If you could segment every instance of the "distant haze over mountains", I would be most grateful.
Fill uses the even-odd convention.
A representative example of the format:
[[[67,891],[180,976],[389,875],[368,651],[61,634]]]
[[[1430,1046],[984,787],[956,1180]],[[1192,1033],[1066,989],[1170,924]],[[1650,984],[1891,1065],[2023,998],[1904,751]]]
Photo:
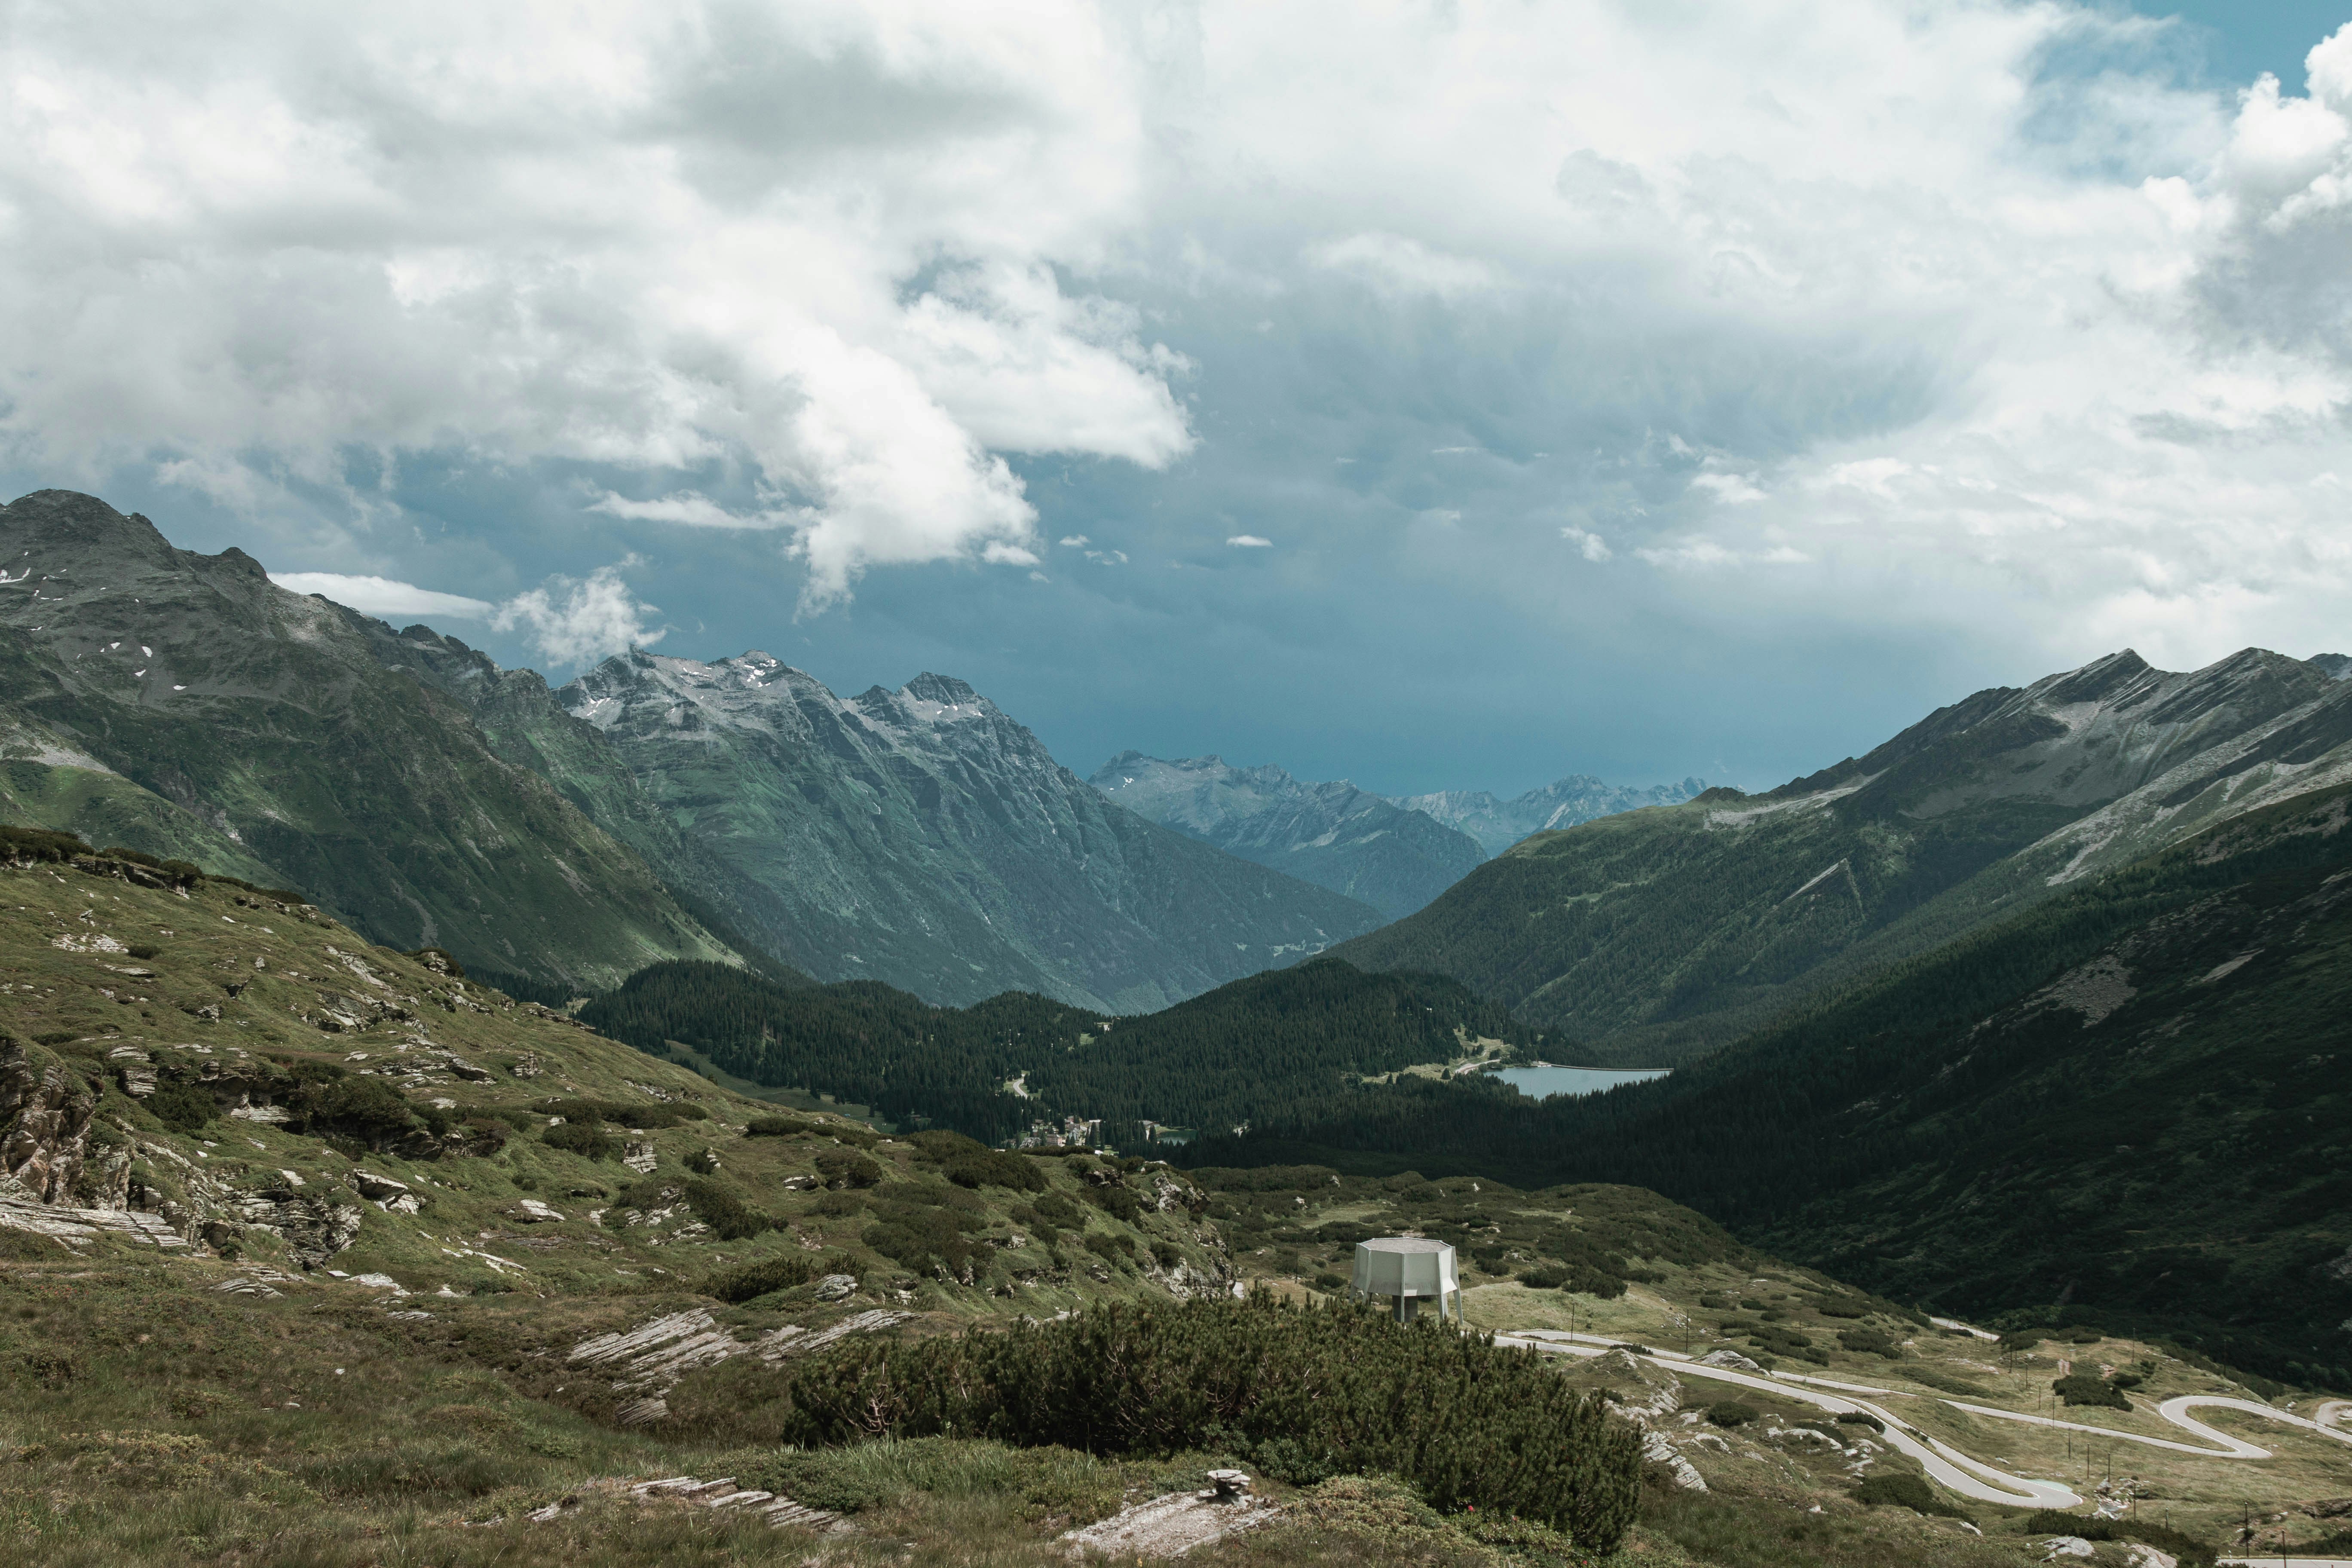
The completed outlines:
[[[2352,778],[2352,685],[2337,655],[2303,660],[2251,648],[2195,672],[2158,671],[2128,649],[2019,689],[1990,689],[1936,712],[1871,752],[1758,796],[1716,788],[1685,805],[1603,818],[1533,837],[1484,866],[1423,911],[1339,950],[1365,968],[1424,970],[1453,975],[1537,1026],[1559,1031],[1598,1065],[1654,1065],[1689,1059],[1764,1023],[1818,987],[1943,942],[2091,875],[2130,864],[2218,821]]]
[[[1606,784],[1590,775],[1572,775],[1505,802],[1486,791],[1448,791],[1390,798],[1395,805],[1424,814],[1476,839],[1487,856],[1497,855],[1534,833],[1570,826],[1585,821],[1653,805],[1677,804],[1696,796],[1707,786],[1696,777],[1644,789]]]
[[[1698,779],[1645,789],[1607,785],[1598,779],[1575,775],[1505,803],[1487,792],[1446,792],[1402,798],[1374,795],[1345,781],[1313,783],[1297,779],[1276,765],[1238,768],[1213,755],[1169,762],[1129,750],[1110,760],[1091,777],[1095,787],[1131,810],[1237,855],[1366,901],[1394,920],[1419,910],[1486,858],[1537,831],[1580,823],[1604,815],[1689,799],[1706,787]]]
[[[1241,857],[1369,903],[1391,920],[1418,910],[1486,858],[1475,839],[1345,782],[1300,782],[1277,766],[1234,768],[1215,756],[1166,762],[1130,751],[1111,759],[1089,781],[1097,791],[1138,814]]]
[[[210,557],[174,549],[150,522],[75,492],[43,490],[0,510],[0,816],[302,889],[387,946],[443,945],[472,966],[559,991],[604,988],[664,958],[752,959],[781,977],[878,978],[940,1003],[1026,989],[1103,1012],[1146,1012],[1373,929],[1382,917],[1366,904],[1235,858],[1113,805],[1054,761],[1033,734],[961,682],[936,674],[847,700],[761,653],[708,662],[634,653],[614,658],[560,690],[421,625],[402,631],[331,601],[283,590],[240,551]]]

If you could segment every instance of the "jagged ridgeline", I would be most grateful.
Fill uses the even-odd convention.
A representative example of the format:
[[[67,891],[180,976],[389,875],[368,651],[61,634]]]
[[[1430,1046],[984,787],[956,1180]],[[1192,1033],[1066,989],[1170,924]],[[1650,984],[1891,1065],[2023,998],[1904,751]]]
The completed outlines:
[[[1336,950],[1365,968],[1407,968],[1449,973],[1533,1025],[1578,1042],[1576,1059],[1593,1065],[1658,1066],[1693,1059],[1771,1022],[1817,992],[1948,941],[2091,875],[2132,862],[2211,822],[2352,773],[2352,688],[2331,656],[2307,661],[2250,648],[2196,672],[2158,671],[2127,650],[2020,689],[1990,689],[1936,712],[1869,752],[1758,796],[1729,789],[1536,835],[1479,868],[1420,912]]]
[[[2352,1385],[2352,1179],[2342,1163],[2352,1131],[2344,1026],[2352,991],[2352,785],[2339,784],[2225,822],[2142,863],[2074,886],[1990,927],[1824,998],[1781,1024],[1657,1082],[1541,1106],[1487,1085],[1338,1086],[1287,1113],[1269,1114],[1238,1148],[1205,1140],[1187,1152],[1213,1163],[1320,1158],[1358,1169],[1488,1170],[1526,1184],[1570,1179],[1637,1183],[1691,1205],[1757,1240],[1892,1295],[1970,1311],[2061,1304],[2076,1318],[2172,1334],[2222,1359],[2294,1382]]]
[[[0,817],[198,864],[260,885],[298,888],[353,927],[394,948],[445,947],[475,969],[530,978],[556,994],[607,986],[661,957],[729,958],[731,947],[682,907],[644,861],[536,773],[499,757],[463,705],[383,666],[357,614],[273,585],[260,563],[235,548],[212,556],[173,547],[149,521],[75,492],[44,490],[0,509],[0,557],[10,575],[0,594]]]
[[[813,988],[785,987],[717,963],[669,963],[649,968],[583,1010],[583,1021],[657,1056],[682,1045],[727,1072],[760,1084],[829,1095],[896,1121],[935,1122],[994,1141],[1016,1135],[1038,1120],[1101,1119],[1113,1140],[1132,1139],[1145,1120],[1182,1128],[1232,1128],[1368,1077],[1443,1067],[1487,1048],[1532,1047],[1540,1037],[1454,982],[1427,974],[1367,974],[1339,960],[1321,960],[1235,982],[1154,1015],[1114,1019],[1030,994],[1005,994],[968,1008],[937,1007],[876,982],[854,982]]]

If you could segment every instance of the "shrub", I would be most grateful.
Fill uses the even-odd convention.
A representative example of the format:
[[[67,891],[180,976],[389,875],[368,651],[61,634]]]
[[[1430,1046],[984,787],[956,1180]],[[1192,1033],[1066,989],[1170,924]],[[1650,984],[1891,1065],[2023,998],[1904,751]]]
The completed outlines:
[[[2157,1522],[2127,1519],[2114,1521],[2043,1509],[2021,1521],[2021,1530],[2027,1534],[2071,1536],[2092,1542],[2135,1542],[2155,1547],[2177,1559],[2186,1568],[2213,1568],[2217,1555],[2216,1547],[2188,1533]],[[2302,1557],[2340,1556],[2352,1543],[2352,1534],[2340,1534],[2294,1548],[2295,1554]]]
[[[827,1273],[849,1272],[846,1259],[839,1254],[818,1255],[797,1251],[744,1263],[709,1275],[698,1287],[702,1293],[732,1303],[740,1303],[772,1292],[801,1285]]]
[[[1905,1506],[1918,1513],[1966,1520],[1970,1517],[1937,1498],[1923,1478],[1915,1473],[1904,1471],[1885,1471],[1868,1478],[1856,1487],[1852,1496],[1866,1506]]]
[[[2132,1406],[2123,1392],[2111,1384],[2093,1374],[2074,1373],[2053,1380],[2052,1386],[2066,1405],[2096,1406],[2130,1410]]]
[[[1733,1400],[1717,1402],[1706,1406],[1706,1417],[1708,1424],[1726,1428],[1733,1428],[1748,1424],[1759,1418],[1762,1413],[1754,1406],[1740,1401]]]
[[[772,1115],[753,1119],[746,1126],[746,1136],[812,1136],[834,1138],[855,1147],[868,1147],[877,1140],[877,1134],[865,1129],[824,1122],[791,1115]]]
[[[1529,1519],[1569,1532],[1584,1551],[1613,1552],[1634,1517],[1642,1478],[1639,1437],[1539,1363],[1537,1358],[1430,1325],[1407,1327],[1345,1305],[1295,1310],[1263,1296],[1244,1303],[1098,1304],[1068,1320],[898,1345],[859,1339],[792,1373],[790,1438],[810,1445],[952,1432],[1029,1446],[1055,1444],[1096,1453],[1165,1455],[1202,1447],[1247,1454],[1280,1442],[1298,1463],[1331,1473],[1391,1472],[1419,1486],[1433,1505],[1450,1512],[1467,1505]]]
[[[289,1110],[300,1130],[344,1136],[379,1151],[410,1133],[417,1125],[412,1106],[388,1083],[373,1076],[343,1074],[336,1077],[310,1079],[294,1090],[289,1100]],[[298,1079],[309,1077],[298,1071]]]
[[[605,1160],[614,1156],[614,1142],[604,1133],[600,1126],[592,1121],[567,1121],[544,1130],[541,1137],[547,1145],[593,1160]]]
[[[725,1240],[744,1240],[775,1227],[775,1220],[749,1207],[730,1188],[706,1178],[694,1178],[685,1184],[686,1201],[698,1218],[708,1224],[719,1237]]]
[[[1036,1214],[1044,1220],[1062,1229],[1076,1230],[1083,1228],[1085,1220],[1083,1213],[1076,1205],[1063,1194],[1048,1192],[1035,1200],[1033,1206]]]
[[[136,943],[129,945],[126,951],[129,957],[139,961],[149,961],[159,957],[162,950],[152,944]]]
[[[970,1214],[956,1206],[924,1204],[919,1190],[911,1195],[894,1196],[882,1203],[877,1223],[866,1231],[862,1240],[873,1250],[920,1273],[942,1269],[952,1278],[968,1278],[979,1249],[965,1234],[985,1225],[985,1213]],[[893,1189],[895,1194],[908,1194],[909,1190],[903,1186]]]
[[[1847,1412],[1837,1415],[1834,1419],[1836,1424],[1864,1426],[1874,1432],[1884,1433],[1885,1423],[1877,1417],[1863,1412]]]
[[[1142,1215],[1142,1205],[1137,1194],[1121,1184],[1101,1186],[1089,1186],[1086,1194],[1090,1201],[1118,1220],[1129,1225],[1137,1224]]]
[[[852,1149],[825,1149],[816,1154],[815,1163],[820,1178],[831,1188],[853,1187],[865,1190],[877,1186],[883,1179],[884,1172],[878,1163]]]
[[[209,1093],[196,1087],[184,1083],[167,1082],[159,1085],[146,1100],[146,1109],[171,1131],[193,1135],[218,1115],[216,1103]]]
[[[1899,1343],[1883,1331],[1862,1327],[1841,1330],[1838,1336],[1841,1346],[1850,1352],[1875,1354],[1889,1360],[1900,1359],[1903,1353]]]
[[[76,856],[92,854],[90,847],[78,836],[70,833],[31,827],[0,826],[0,855],[21,860],[61,862]]]
[[[682,1162],[687,1170],[693,1173],[705,1176],[715,1174],[719,1168],[719,1161],[707,1149],[697,1149],[685,1156]]]
[[[1317,1275],[1313,1281],[1314,1289],[1326,1293],[1335,1293],[1350,1288],[1351,1281],[1335,1273],[1326,1271]],[[1159,1249],[1156,1244],[1154,1249],[1156,1255]]]
[[[1555,1289],[1563,1288],[1570,1281],[1567,1269],[1552,1266],[1543,1266],[1523,1270],[1517,1276],[1518,1282],[1532,1289]]]

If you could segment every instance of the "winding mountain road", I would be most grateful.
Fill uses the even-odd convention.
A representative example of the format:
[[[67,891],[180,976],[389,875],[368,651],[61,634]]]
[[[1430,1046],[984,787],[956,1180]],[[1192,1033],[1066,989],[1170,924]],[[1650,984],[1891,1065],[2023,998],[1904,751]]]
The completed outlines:
[[[1962,1453],[1862,1395],[1894,1396],[1898,1391],[1795,1374],[1757,1375],[1706,1364],[1681,1352],[1654,1350],[1636,1352],[1681,1374],[1759,1388],[1837,1414],[1864,1413],[1884,1423],[1885,1441],[1917,1461],[1932,1479],[1961,1496],[2010,1506],[2060,1509],[2077,1506],[2085,1500],[2062,1483],[2013,1475]],[[1950,1399],[1940,1402],[1967,1413],[2215,1458],[2266,1459],[2272,1451],[2220,1431],[2188,1414],[2194,1408],[2220,1408],[2256,1415],[2352,1445],[2352,1435],[2326,1423],[2339,1406],[2323,1405],[2315,1421],[2249,1400],[2217,1395],[2181,1395],[2160,1403],[2156,1411],[2167,1422],[2205,1440],[2203,1445],[2147,1436]],[[1620,1342],[1553,1330],[1496,1335],[1496,1343],[1586,1356],[1631,1348]]]

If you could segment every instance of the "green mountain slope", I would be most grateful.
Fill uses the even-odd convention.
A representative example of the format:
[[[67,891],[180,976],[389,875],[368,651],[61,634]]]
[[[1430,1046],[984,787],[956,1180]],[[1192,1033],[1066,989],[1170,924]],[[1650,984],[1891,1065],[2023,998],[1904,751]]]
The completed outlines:
[[[874,978],[943,1003],[972,1003],[1010,989],[1055,995],[1078,1007],[1129,1012],[1159,1007],[1236,977],[1310,954],[1380,923],[1370,907],[1223,853],[1111,805],[1055,762],[1035,736],[960,680],[926,674],[895,693],[879,688],[843,700],[807,675],[759,653],[707,662],[635,652],[610,659],[554,693],[565,711],[596,731],[698,858],[673,860],[644,840],[676,884],[738,910],[749,935],[821,980]]]
[[[1279,1120],[1253,1158],[1297,1158],[1299,1148],[1348,1147],[1430,1169],[1494,1169],[1518,1180],[1587,1178],[1652,1185],[1763,1242],[1889,1293],[1969,1310],[2064,1310],[2115,1324],[2159,1327],[2272,1375],[2352,1384],[2351,1093],[2345,1072],[2352,977],[2352,785],[2339,785],[2227,821],[2139,865],[2074,884],[2031,908],[1846,990],[1667,1079],[1588,1100],[1534,1103],[1491,1087],[1355,1091]]]
[[[991,1141],[1008,1139],[1073,1118],[1100,1123],[1112,1142],[1132,1142],[1147,1121],[1184,1128],[1233,1126],[1356,1079],[1476,1056],[1478,1041],[1528,1045],[1534,1037],[1504,1012],[1443,977],[1365,973],[1332,959],[1241,979],[1156,1014],[1111,1020],[1036,994],[1005,994],[964,1009],[929,1006],[913,995],[866,981],[788,990],[716,964],[672,963],[647,970],[582,1010],[584,1022],[656,1054],[676,1041],[739,1078],[870,1107],[892,1121],[938,1122]]]
[[[1134,813],[1239,857],[1368,903],[1391,921],[1416,911],[1480,863],[1486,855],[1474,837],[1340,781],[1307,784],[1276,767],[1236,768],[1213,756],[1169,762],[1129,750],[1106,763],[1088,781],[1097,791]]]
[[[1414,1232],[1455,1243],[1474,1330],[1786,1357],[1811,1374],[1890,1390],[1922,1433],[2032,1475],[2076,1475],[2080,1433],[1982,1422],[1940,1403],[1956,1384],[2004,1409],[2043,1410],[2057,1351],[2151,1369],[2133,1400],[2252,1392],[2139,1342],[1987,1345],[1738,1242],[1700,1215],[1633,1188],[1591,1185],[1520,1192],[1485,1179],[1365,1178],[1323,1168],[1184,1172],[1090,1150],[1005,1155],[936,1132],[892,1139],[828,1114],[788,1116],[432,963],[379,948],[311,908],[16,835],[0,859],[0,1416],[12,1435],[0,1561],[117,1563],[769,1563],[853,1568],[885,1556],[1043,1567],[1069,1561],[1066,1532],[1243,1458],[1286,1518],[1213,1556],[1279,1568],[1541,1568],[1590,1556],[1534,1530],[1475,1447],[1311,1448],[1276,1394],[1318,1387],[1318,1410],[1443,1397],[1444,1363],[1550,1404],[1549,1377],[1605,1405],[1621,1451],[1633,1419],[1654,1460],[1627,1561],[1847,1568],[1932,1562],[2021,1568],[2047,1553],[2017,1509],[1969,1504],[1979,1531],[1854,1497],[1855,1468],[1926,1486],[1914,1462],[1821,1409],[1801,1385],[1709,1384],[1672,1355],[1545,1356],[1357,1319],[1346,1365],[1301,1359],[1283,1307],[1331,1289],[1359,1237]],[[956,1384],[866,1381],[884,1351],[902,1368],[951,1353],[968,1327],[975,1347],[1032,1347],[1030,1396],[995,1435],[810,1446],[806,1415]],[[2281,1457],[2256,1466],[2165,1451],[2135,1456],[2133,1473],[2163,1487],[2166,1550],[2222,1539],[2244,1506],[2327,1495],[2342,1462],[2322,1440],[2263,1426]],[[1322,1477],[1371,1464],[1475,1506],[1440,1517],[1392,1483]],[[2146,1409],[2095,1414],[2116,1431],[2179,1436]],[[680,1476],[709,1479],[698,1497],[643,1497],[633,1486]],[[1557,1435],[1516,1447],[1574,1479]],[[1222,1300],[1244,1281],[1267,1293],[1248,1306]],[[1394,1375],[1410,1338],[1423,1375]]]
[[[2251,649],[2199,672],[2157,672],[2127,651],[2021,690],[1991,689],[1937,713],[1870,753],[1760,796],[1714,789],[1691,803],[1607,817],[1529,839],[1478,870],[1419,914],[1343,947],[1351,963],[1446,973],[1509,1006],[1526,1022],[1576,1040],[1578,1058],[1607,1065],[1674,1064],[1719,1047],[1820,988],[1955,937],[2106,867],[2127,863],[2220,818],[2352,775],[2352,689],[2320,665]]]
[[[597,826],[534,773],[499,759],[461,704],[383,668],[350,611],[272,586],[259,564],[236,550],[211,558],[172,547],[151,523],[71,491],[39,491],[0,510],[0,557],[11,564],[11,582],[0,590],[0,708],[18,731],[108,770],[141,791],[29,777],[11,792],[23,819],[94,830],[150,852],[239,863],[304,892],[372,936],[405,949],[437,944],[481,966],[552,984],[602,986],[663,958],[731,956],[664,889],[641,858]]]

